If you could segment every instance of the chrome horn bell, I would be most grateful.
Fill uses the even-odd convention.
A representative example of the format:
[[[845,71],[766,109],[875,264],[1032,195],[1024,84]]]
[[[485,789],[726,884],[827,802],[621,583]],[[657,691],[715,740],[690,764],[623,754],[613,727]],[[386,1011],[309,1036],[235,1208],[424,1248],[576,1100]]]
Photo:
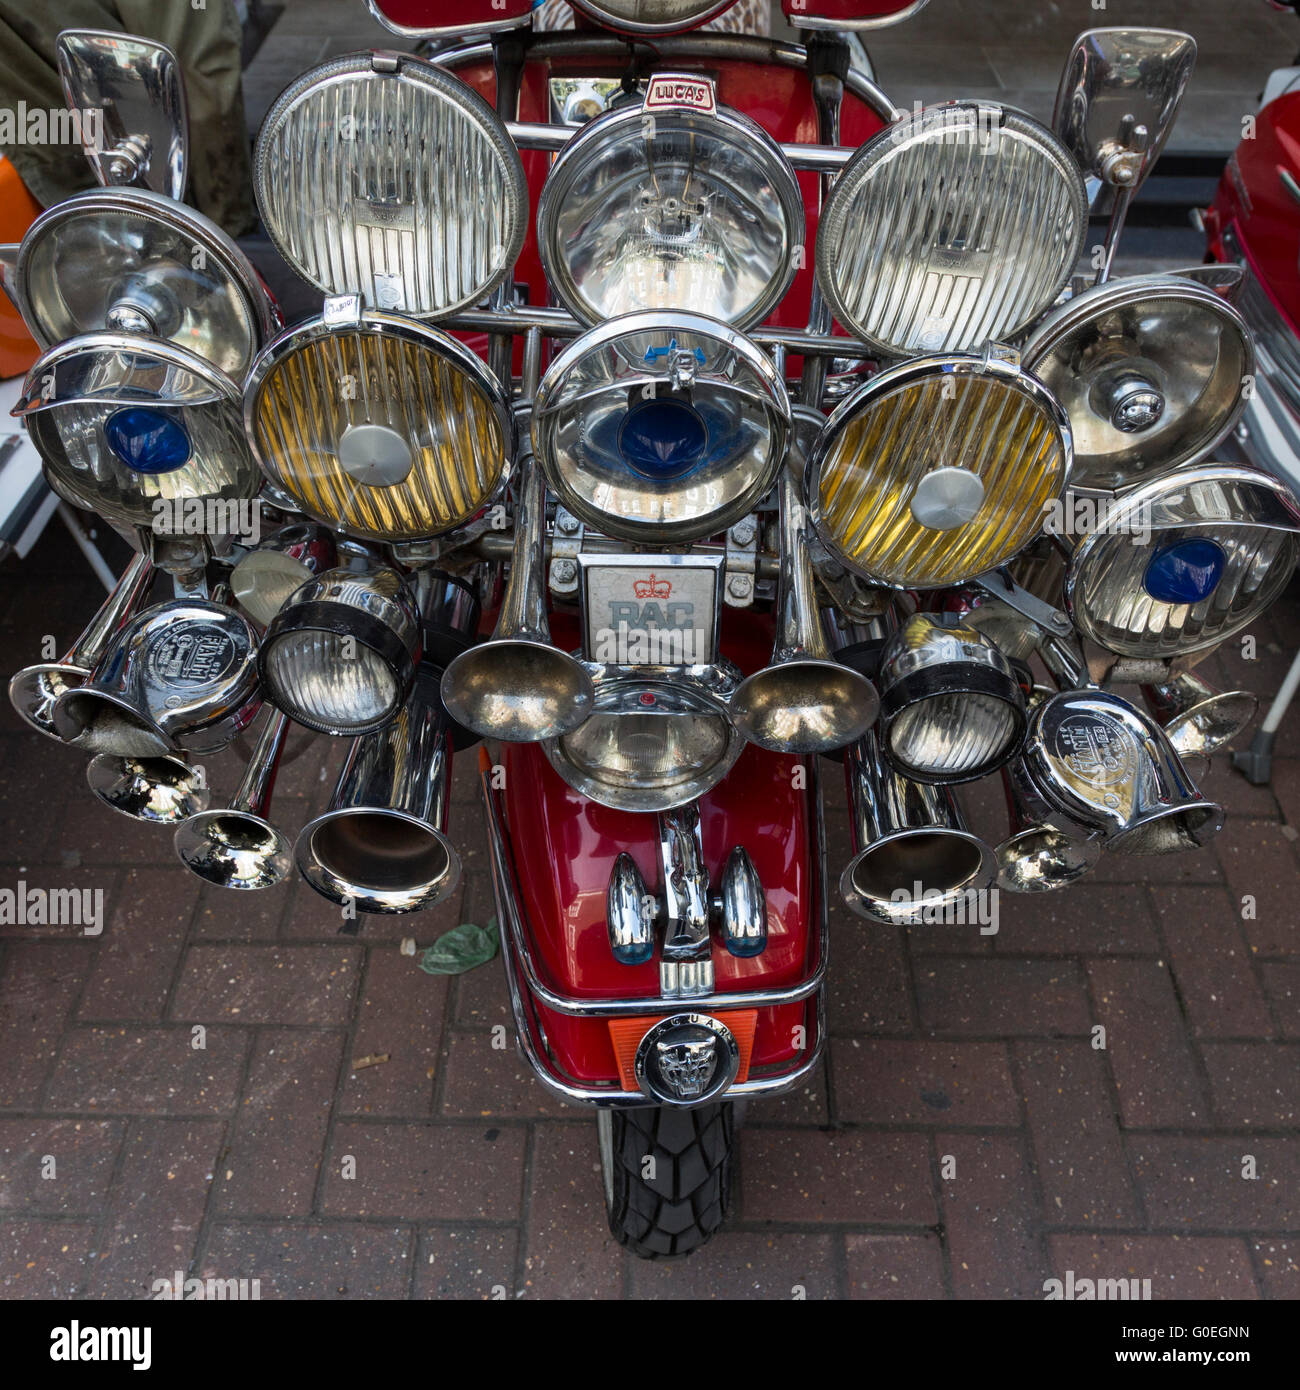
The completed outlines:
[[[332,901],[369,913],[407,913],[433,906],[451,892],[460,876],[460,859],[445,833],[452,761],[451,721],[439,698],[436,671],[422,667],[408,703],[389,726],[356,739],[342,769],[329,810],[304,826],[294,851],[300,873],[314,890]]]
[[[733,722],[749,741],[771,751],[789,754],[811,754],[840,749],[862,736],[876,719],[880,704],[875,687],[865,676],[834,659],[816,607],[812,566],[808,552],[804,508],[797,483],[788,468],[779,478],[780,569],[777,614],[777,634],[770,665],[745,679],[731,700]]]
[[[175,756],[145,757],[116,757],[100,753],[90,760],[86,773],[87,783],[96,797],[112,810],[137,820],[152,824],[175,825],[208,809],[210,794],[201,774],[185,760]]]
[[[216,886],[242,890],[259,890],[275,886],[289,874],[293,863],[291,842],[266,817],[289,723],[288,717],[278,711],[271,711],[234,797],[226,808],[197,814],[180,826],[175,835],[175,848],[182,862],[195,874]]]

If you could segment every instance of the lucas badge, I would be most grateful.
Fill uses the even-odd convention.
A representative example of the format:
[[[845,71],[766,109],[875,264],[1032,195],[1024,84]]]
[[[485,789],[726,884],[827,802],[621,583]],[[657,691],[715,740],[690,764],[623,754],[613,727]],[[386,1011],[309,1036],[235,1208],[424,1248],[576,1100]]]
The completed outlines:
[[[644,1094],[658,1103],[679,1106],[697,1105],[712,1099],[727,1089],[735,1078],[739,1063],[739,1050],[734,1035],[720,1020],[707,1015],[683,1014],[661,1020],[646,1033],[638,1047],[634,1064],[637,1081]]]

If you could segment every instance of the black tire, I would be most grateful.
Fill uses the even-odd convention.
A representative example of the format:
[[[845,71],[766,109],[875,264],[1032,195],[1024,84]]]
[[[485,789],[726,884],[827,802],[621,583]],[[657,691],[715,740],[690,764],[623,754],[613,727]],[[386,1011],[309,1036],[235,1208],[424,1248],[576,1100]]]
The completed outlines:
[[[736,1119],[732,1103],[714,1103],[691,1108],[651,1107],[602,1111],[598,1116],[608,1219],[613,1236],[643,1258],[656,1259],[684,1256],[703,1246],[724,1223],[730,1204]]]

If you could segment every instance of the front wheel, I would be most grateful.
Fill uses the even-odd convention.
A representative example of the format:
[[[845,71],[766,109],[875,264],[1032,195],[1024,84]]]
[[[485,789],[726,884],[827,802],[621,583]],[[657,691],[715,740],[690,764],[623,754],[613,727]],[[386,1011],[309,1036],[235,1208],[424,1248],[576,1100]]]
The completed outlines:
[[[726,1220],[730,1201],[737,1120],[731,1103],[713,1103],[690,1108],[651,1107],[597,1111],[597,1125],[608,1220],[614,1237],[645,1259],[687,1255],[707,1242]]]

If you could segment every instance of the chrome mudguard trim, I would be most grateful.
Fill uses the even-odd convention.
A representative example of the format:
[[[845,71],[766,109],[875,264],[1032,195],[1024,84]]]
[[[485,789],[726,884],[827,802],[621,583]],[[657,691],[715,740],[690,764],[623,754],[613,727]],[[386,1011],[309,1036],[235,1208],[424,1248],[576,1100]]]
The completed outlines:
[[[550,1056],[544,1032],[533,1005],[536,1001],[555,1011],[593,1018],[680,1011],[683,999],[658,996],[604,1000],[579,1000],[557,994],[540,984],[528,950],[525,925],[498,795],[485,772],[481,778],[493,892],[501,936],[501,953],[519,1048],[541,1082],[562,1101],[605,1107],[655,1104],[642,1094],[610,1086],[583,1085],[565,1076]],[[703,1012],[734,1007],[765,1007],[807,1000],[804,1017],[812,1035],[804,1057],[786,1070],[754,1078],[730,1087],[723,1098],[739,1100],[780,1093],[796,1086],[817,1067],[824,1046],[826,1026],[823,984],[828,952],[828,887],[820,778],[814,764],[815,831],[819,904],[816,967],[806,981],[778,990],[720,993],[690,998],[691,1011]]]

